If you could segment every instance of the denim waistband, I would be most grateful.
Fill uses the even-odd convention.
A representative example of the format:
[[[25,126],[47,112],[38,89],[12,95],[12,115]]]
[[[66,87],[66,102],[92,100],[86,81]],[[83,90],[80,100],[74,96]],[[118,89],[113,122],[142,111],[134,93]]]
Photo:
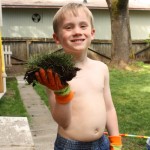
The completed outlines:
[[[98,145],[101,145],[105,138],[105,137],[103,134],[98,140],[90,142],[85,142],[79,141],[68,139],[61,137],[58,133],[55,143],[55,145],[59,145],[59,147],[61,147],[65,150],[74,150],[75,147],[76,149],[77,150],[90,150],[92,146],[93,147],[94,147]]]

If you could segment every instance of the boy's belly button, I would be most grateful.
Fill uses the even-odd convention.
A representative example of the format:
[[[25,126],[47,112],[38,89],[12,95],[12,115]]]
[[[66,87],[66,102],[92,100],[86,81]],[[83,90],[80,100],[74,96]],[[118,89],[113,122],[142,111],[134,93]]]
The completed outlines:
[[[99,131],[99,129],[97,128],[95,128],[95,133],[96,135]]]

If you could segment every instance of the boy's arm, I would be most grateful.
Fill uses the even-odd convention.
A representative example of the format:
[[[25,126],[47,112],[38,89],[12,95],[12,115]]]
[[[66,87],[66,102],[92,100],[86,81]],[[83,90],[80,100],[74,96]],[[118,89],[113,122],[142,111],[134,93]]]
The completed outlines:
[[[58,124],[60,126],[65,129],[66,128],[67,128],[70,122],[71,118],[71,102],[68,103],[64,105],[60,104],[56,102],[54,92],[51,90],[47,88],[48,100],[49,100],[50,110],[53,118]]]
[[[120,150],[122,146],[122,141],[120,136],[119,135],[118,121],[116,111],[112,100],[110,88],[109,81],[109,73],[107,65],[104,72],[105,72],[104,90],[104,96],[106,107],[107,118],[106,127],[108,131],[109,135],[110,144],[111,150]]]
[[[71,118],[71,105],[70,101],[71,101],[73,97],[73,93],[71,90],[69,85],[68,84],[64,85],[61,82],[59,77],[57,73],[53,73],[52,70],[49,70],[45,71],[45,70],[41,68],[38,73],[37,71],[35,74],[38,81],[38,82],[47,87],[48,98],[49,98],[51,112],[54,119],[59,125],[60,126],[64,128],[64,129],[67,128],[70,122]]]

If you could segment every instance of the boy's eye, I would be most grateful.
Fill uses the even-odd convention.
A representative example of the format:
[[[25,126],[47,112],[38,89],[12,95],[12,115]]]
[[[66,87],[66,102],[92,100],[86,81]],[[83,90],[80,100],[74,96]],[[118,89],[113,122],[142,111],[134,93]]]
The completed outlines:
[[[83,29],[86,29],[87,25],[81,25],[82,30]]]
[[[68,26],[63,27],[68,30],[73,28],[72,27],[71,25],[66,25]]]
[[[71,26],[67,26],[66,29],[71,29]]]

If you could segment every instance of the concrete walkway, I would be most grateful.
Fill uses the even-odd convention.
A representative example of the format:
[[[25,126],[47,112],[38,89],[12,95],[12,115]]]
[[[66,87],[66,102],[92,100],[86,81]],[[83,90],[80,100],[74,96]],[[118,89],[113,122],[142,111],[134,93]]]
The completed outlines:
[[[52,117],[48,108],[36,93],[32,86],[33,85],[27,85],[24,80],[23,77],[24,76],[17,76],[18,85],[21,97],[28,113],[30,115],[31,119],[29,122],[32,135],[35,146],[35,150],[54,150],[54,148],[53,147],[57,131],[57,126]]]

